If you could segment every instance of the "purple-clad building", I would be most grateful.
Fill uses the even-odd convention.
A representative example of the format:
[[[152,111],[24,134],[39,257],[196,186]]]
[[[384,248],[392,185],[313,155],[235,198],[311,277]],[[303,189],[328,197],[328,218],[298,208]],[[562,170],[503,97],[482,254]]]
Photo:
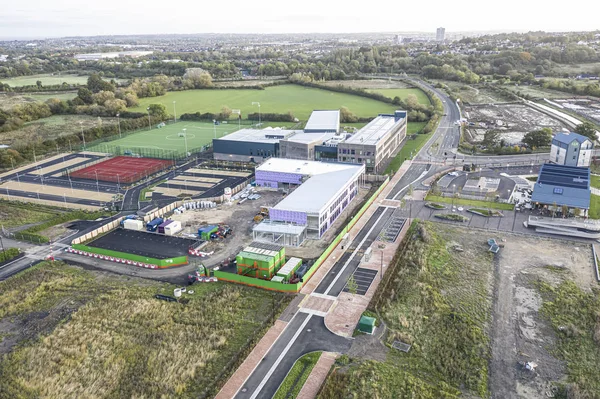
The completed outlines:
[[[270,223],[277,222],[299,226],[306,226],[306,234],[307,238],[319,239],[340,215],[356,195],[358,191],[359,182],[365,171],[365,165],[338,163],[326,163],[311,161],[276,158],[271,158],[255,169],[256,186],[275,188],[296,188],[278,204],[269,210]]]

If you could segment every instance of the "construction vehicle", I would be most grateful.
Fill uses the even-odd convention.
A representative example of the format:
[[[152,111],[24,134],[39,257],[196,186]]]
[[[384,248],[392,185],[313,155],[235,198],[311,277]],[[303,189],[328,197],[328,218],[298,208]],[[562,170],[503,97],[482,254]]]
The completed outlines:
[[[254,218],[254,222],[257,223],[259,223],[269,216],[269,210],[268,208],[263,206]]]

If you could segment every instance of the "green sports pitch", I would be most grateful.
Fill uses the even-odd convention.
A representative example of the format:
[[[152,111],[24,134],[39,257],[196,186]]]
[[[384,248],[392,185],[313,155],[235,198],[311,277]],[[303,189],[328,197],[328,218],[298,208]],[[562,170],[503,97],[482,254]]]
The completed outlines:
[[[171,123],[159,128],[155,125],[149,130],[135,132],[121,138],[105,142],[95,143],[86,147],[88,151],[108,153],[116,155],[137,155],[147,157],[168,158],[174,158],[185,154],[187,140],[187,152],[196,152],[206,145],[211,144],[214,137],[222,137],[239,129],[238,123],[232,121],[231,123],[215,125],[210,122],[181,121],[176,123]]]

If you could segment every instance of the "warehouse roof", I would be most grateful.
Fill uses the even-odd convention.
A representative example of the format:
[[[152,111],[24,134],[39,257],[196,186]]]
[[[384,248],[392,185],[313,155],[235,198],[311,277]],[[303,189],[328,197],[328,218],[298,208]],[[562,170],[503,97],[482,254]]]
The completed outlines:
[[[390,131],[397,121],[395,115],[381,114],[362,128],[343,143],[353,144],[374,145]]]
[[[324,142],[336,136],[336,133],[296,133],[296,134],[289,136],[283,140],[298,143],[304,143],[306,144],[316,142]]]
[[[337,164],[345,166],[345,169],[336,170],[326,173],[314,175],[297,188],[274,207],[271,209],[285,210],[309,213],[319,213],[332,199],[333,201],[343,187],[351,180],[356,179],[364,172],[365,167],[363,164],[359,165]],[[329,165],[326,162],[322,165]]]
[[[569,207],[584,209],[589,209],[590,203],[590,170],[586,168],[549,164],[543,164],[533,191],[531,201],[549,205],[556,204],[559,206],[565,205]]]
[[[232,141],[244,141],[268,143],[277,143],[281,140],[297,133],[302,133],[302,130],[288,130],[277,128],[266,128],[264,129],[242,129],[215,140]]]
[[[305,132],[339,132],[340,116],[340,110],[316,110],[312,112],[310,117],[305,127]]]
[[[299,174],[307,176],[311,176],[343,170],[354,167],[357,168],[360,166],[341,163],[328,163],[313,161],[291,159],[279,158],[271,158],[256,168],[257,171],[291,173]]]

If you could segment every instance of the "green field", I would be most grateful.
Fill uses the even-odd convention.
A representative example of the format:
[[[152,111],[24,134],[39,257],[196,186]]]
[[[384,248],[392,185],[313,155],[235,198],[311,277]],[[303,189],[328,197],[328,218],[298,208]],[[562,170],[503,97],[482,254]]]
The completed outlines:
[[[234,123],[215,125],[209,122],[181,121],[181,122],[170,124],[160,128],[153,126],[152,130],[139,131],[128,135],[119,139],[87,146],[87,150],[100,152],[115,153],[122,154],[123,151],[130,150],[143,156],[146,152],[143,150],[148,150],[147,154],[151,154],[155,151],[159,151],[166,150],[165,154],[172,152],[179,154],[184,154],[186,147],[186,141],[184,137],[179,137],[179,133],[186,129],[188,151],[202,147],[210,143],[215,136],[220,137],[238,130],[238,124]]]
[[[432,202],[454,204],[455,206],[462,205],[473,207],[486,208],[504,210],[514,210],[514,204],[502,203],[491,201],[474,200],[459,198],[446,197],[431,195],[430,193],[425,199]]]
[[[217,90],[192,90],[172,92],[168,92],[164,96],[140,99],[140,106],[129,110],[136,112],[145,112],[148,104],[162,104],[166,107],[168,112],[173,113],[173,101],[176,101],[177,115],[185,113],[206,112],[218,113],[224,105],[232,109],[241,109],[243,119],[250,113],[258,112],[258,107],[251,102],[260,102],[262,113],[286,113],[290,111],[300,120],[307,120],[313,110],[318,109],[337,109],[344,106],[360,117],[373,117],[381,113],[393,112],[397,107],[378,101],[353,95],[294,85],[281,85],[279,86],[269,87],[264,90],[239,89]]]
[[[43,85],[59,85],[65,82],[68,84],[87,84],[87,76],[68,75],[70,74],[60,75],[43,74],[41,75],[22,76],[13,78],[0,78],[1,82],[8,84],[12,87],[35,85],[37,81],[41,81]]]
[[[414,94],[417,98],[420,103],[426,105],[430,105],[429,99],[425,93],[421,89],[415,88],[392,88],[388,89],[368,89],[367,92],[377,93],[381,94],[387,97],[392,99],[397,96],[402,100],[406,100],[409,94]]]

